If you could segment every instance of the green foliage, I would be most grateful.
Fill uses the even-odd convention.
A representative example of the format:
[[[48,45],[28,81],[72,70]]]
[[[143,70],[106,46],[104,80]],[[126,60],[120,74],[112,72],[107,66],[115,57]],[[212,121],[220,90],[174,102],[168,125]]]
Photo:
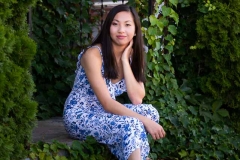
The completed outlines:
[[[233,108],[239,108],[239,80],[240,82],[239,75],[239,29],[240,3],[236,0],[231,0],[229,1],[197,1],[191,4],[191,7],[178,9],[178,11],[181,15],[179,30],[181,30],[181,34],[178,35],[177,42],[175,49],[175,67],[177,72],[177,76],[186,78],[191,80],[195,86],[195,88],[217,99],[222,99],[225,106]]]
[[[209,55],[204,57],[204,63],[201,65],[204,69],[204,73],[201,77],[201,88],[204,92],[209,93],[215,98],[223,99],[224,103],[233,108],[240,108],[240,94],[240,47],[239,43],[240,43],[239,35],[240,31],[239,27],[240,23],[240,2],[236,0],[233,0],[226,3],[217,2],[212,4],[216,9],[212,11],[200,18],[197,22],[197,29],[198,39],[196,43],[196,47],[203,53]],[[199,56],[200,59],[203,56]]]
[[[7,1],[5,2],[0,2],[0,83],[0,149],[0,159],[8,160],[13,159],[22,159],[26,157],[27,153],[26,147],[28,147],[31,136],[31,132],[35,122],[37,107],[37,103],[31,99],[34,89],[34,84],[29,70],[33,57],[36,52],[36,45],[28,36],[26,20],[26,14],[28,11],[28,7],[34,4],[34,1],[27,1],[19,3],[16,1]],[[11,11],[21,11],[16,14]]]
[[[148,66],[148,70],[146,88],[147,93],[146,100],[147,103],[152,103],[159,111],[161,118],[160,123],[167,132],[167,136],[163,139],[156,141],[151,141],[151,150],[150,157],[153,159],[165,158],[174,159],[178,158],[181,159],[239,159],[239,149],[240,145],[239,141],[239,137],[230,126],[229,114],[227,110],[222,108],[222,100],[215,100],[196,93],[189,87],[192,85],[185,80],[183,84],[179,87],[175,74],[171,59],[172,58],[171,54],[174,50],[175,41],[175,37],[178,36],[178,15],[175,11],[176,4],[171,1],[165,2],[162,8],[161,12],[159,7],[162,3],[162,1],[156,1],[154,14],[149,17],[150,25],[148,28],[143,28],[144,34],[147,39],[149,49],[147,54]],[[180,35],[186,36],[181,31]],[[155,13],[161,13],[160,15]]]
[[[206,15],[211,14],[218,9],[217,4],[211,2],[199,0],[170,0],[164,1],[163,6],[160,11],[161,0],[156,0],[154,7],[154,13],[148,17],[148,1],[134,1],[130,0],[129,3],[136,6],[143,20],[143,31],[148,47],[147,59],[148,63],[147,68],[148,70],[146,88],[146,97],[145,102],[153,104],[158,110],[161,116],[160,123],[165,129],[167,133],[167,137],[158,141],[154,141],[150,140],[151,150],[150,157],[153,159],[167,158],[168,159],[226,159],[239,160],[240,139],[231,127],[231,121],[229,113],[223,106],[225,103],[224,98],[218,97],[214,99],[207,95],[197,94],[199,90],[199,81],[202,82],[201,76],[206,74],[209,69],[206,65],[210,66],[212,62],[204,63],[204,60],[210,57],[209,48],[203,48],[203,41],[196,41],[196,20],[202,18]],[[43,2],[42,9],[39,6],[39,18],[44,17],[44,24],[39,20],[39,29],[35,28],[35,38],[38,32],[41,42],[39,46],[39,59],[42,58],[41,62],[48,62],[43,65],[37,63],[33,66],[37,74],[46,76],[44,78],[40,76],[39,80],[45,80],[40,83],[45,90],[37,98],[42,96],[42,100],[47,100],[40,107],[41,111],[46,111],[46,115],[39,115],[42,117],[56,113],[64,99],[56,105],[56,101],[52,96],[59,97],[60,88],[57,92],[56,87],[52,88],[57,82],[50,83],[54,79],[52,74],[56,75],[55,68],[48,67],[55,61],[49,61],[59,54],[53,54],[55,49],[61,46],[56,35],[61,35],[66,32],[56,31],[54,19],[55,15],[64,22],[67,20],[60,14],[59,9],[55,11],[52,2]],[[94,147],[92,152],[82,150],[82,143],[78,142],[74,142],[74,146],[69,149],[66,145],[64,148],[73,159],[77,155],[84,159],[90,158],[90,155],[107,155],[99,158],[108,159],[109,151],[104,147],[99,147],[97,143],[90,143],[86,140],[85,148]],[[53,159],[60,159],[55,146],[48,144],[39,143],[33,151],[30,157],[50,157]],[[69,52],[70,58],[64,59],[70,65],[69,61],[74,54],[70,48]],[[61,74],[69,74],[70,66],[69,69],[61,68]],[[207,70],[202,71],[202,62]],[[69,80],[69,84],[65,84],[67,87],[64,91],[70,86],[71,80]],[[53,44],[45,46],[50,40]],[[56,144],[60,150],[62,145]],[[66,77],[61,83],[66,83]],[[119,99],[125,101],[124,96]],[[202,55],[203,51],[209,54]],[[41,26],[48,27],[41,29]],[[59,48],[60,51],[66,48]],[[184,63],[179,66],[179,62]],[[172,66],[174,61],[175,68]],[[183,78],[187,79],[182,82]],[[178,86],[181,81],[182,85]],[[62,93],[60,97],[64,97]],[[63,159],[68,157],[60,157]],[[62,5],[63,9],[66,6]],[[177,70],[177,75],[174,71]],[[69,14],[73,12],[66,12]],[[75,63],[75,57],[73,61]]]
[[[40,142],[31,145],[30,150],[29,158],[33,160],[37,158],[40,160],[117,160],[115,156],[111,154],[109,150],[106,145],[98,143],[93,137],[89,137],[84,141],[82,142],[75,140],[72,142],[71,146],[69,146],[65,144],[54,141],[50,144],[48,143]]]
[[[163,158],[174,158],[178,157],[180,159],[228,159],[239,159],[240,155],[239,149],[240,145],[240,137],[234,131],[231,127],[228,111],[220,107],[222,106],[222,100],[215,100],[211,99],[199,94],[194,94],[189,86],[187,81],[185,80],[179,89],[180,89],[181,94],[177,95],[185,100],[178,101],[178,103],[172,103],[173,106],[169,105],[164,106],[165,105],[160,102],[155,103],[155,106],[163,106],[158,109],[162,117],[161,122],[167,132],[167,136],[163,139],[155,142],[151,141],[152,148],[150,156],[155,159],[160,157]]]
[[[38,3],[36,8],[33,11],[33,31],[34,39],[38,45],[38,49],[36,57],[33,64],[33,69],[32,69],[37,90],[35,97],[39,104],[39,111],[38,118],[46,118],[59,115],[62,115],[64,103],[72,87],[74,76],[74,71],[76,68],[76,64],[77,56],[84,47],[89,44],[91,38],[90,34],[92,30],[89,21],[91,18],[88,12],[91,2],[89,1],[82,1],[70,0],[66,1],[58,0],[57,1],[43,0]]]
[[[176,73],[176,76],[179,81],[183,78],[187,79],[191,84],[192,89],[205,95],[217,99],[221,99],[226,109],[230,112],[230,116],[238,133],[240,124],[238,119],[239,115],[238,109],[239,107],[239,61],[239,29],[235,26],[239,26],[239,1],[229,0],[231,1],[213,1],[199,1],[197,0],[189,2],[188,7],[178,8],[177,12],[179,13],[180,19],[178,29],[178,33],[176,37],[176,44],[174,47],[174,53],[173,62]]]

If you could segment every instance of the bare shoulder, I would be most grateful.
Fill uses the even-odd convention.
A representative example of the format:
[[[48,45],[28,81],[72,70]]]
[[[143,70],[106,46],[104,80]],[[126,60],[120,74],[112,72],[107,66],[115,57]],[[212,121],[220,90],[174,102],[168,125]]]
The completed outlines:
[[[102,60],[101,55],[99,49],[95,47],[90,47],[92,48],[88,48],[83,55],[81,59],[81,63],[84,67],[86,64],[92,63],[90,64],[101,63]]]

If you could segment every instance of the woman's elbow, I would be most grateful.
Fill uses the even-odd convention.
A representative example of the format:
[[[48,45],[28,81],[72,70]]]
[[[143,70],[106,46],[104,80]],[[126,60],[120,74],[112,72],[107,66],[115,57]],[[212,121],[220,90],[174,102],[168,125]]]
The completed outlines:
[[[137,105],[142,104],[142,98],[135,98],[131,99],[132,104]]]
[[[142,95],[138,94],[139,95],[132,95],[134,94],[130,95],[129,96],[130,101],[131,99],[132,104],[136,105],[141,104],[142,104],[143,99],[145,95],[145,91]]]
[[[100,101],[102,105],[102,106],[104,109],[106,111],[111,113],[112,112],[112,108],[111,106],[110,108],[112,99],[110,98],[103,101]]]

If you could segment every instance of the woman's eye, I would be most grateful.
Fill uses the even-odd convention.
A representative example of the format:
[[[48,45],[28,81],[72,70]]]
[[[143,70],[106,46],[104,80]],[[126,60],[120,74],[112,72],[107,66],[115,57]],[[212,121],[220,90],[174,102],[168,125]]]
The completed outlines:
[[[117,23],[112,23],[112,25],[117,25]]]
[[[126,24],[126,26],[131,26],[131,24]]]

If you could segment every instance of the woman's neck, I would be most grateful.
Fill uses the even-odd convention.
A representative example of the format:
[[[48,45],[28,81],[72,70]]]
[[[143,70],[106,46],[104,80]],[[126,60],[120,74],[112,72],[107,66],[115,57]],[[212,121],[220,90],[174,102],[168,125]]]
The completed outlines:
[[[118,46],[113,44],[112,48],[113,50],[113,52],[117,61],[118,63],[121,58],[123,52],[127,46]]]

